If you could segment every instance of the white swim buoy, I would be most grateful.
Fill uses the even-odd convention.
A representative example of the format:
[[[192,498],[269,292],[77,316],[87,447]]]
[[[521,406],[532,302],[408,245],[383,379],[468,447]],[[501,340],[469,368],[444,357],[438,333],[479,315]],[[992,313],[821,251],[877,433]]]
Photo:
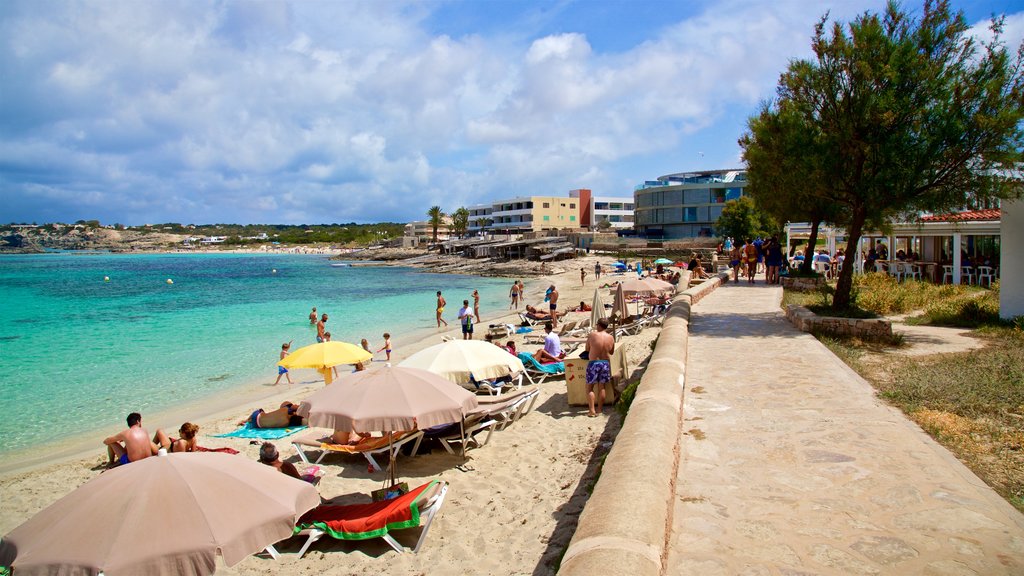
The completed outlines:
[[[272,271],[273,274],[276,274],[277,272],[276,268],[275,270],[274,268]]]
[[[169,278],[166,281],[167,284],[173,284],[173,280]]]
[[[109,282],[110,280],[109,276],[105,276],[104,278],[104,282]]]

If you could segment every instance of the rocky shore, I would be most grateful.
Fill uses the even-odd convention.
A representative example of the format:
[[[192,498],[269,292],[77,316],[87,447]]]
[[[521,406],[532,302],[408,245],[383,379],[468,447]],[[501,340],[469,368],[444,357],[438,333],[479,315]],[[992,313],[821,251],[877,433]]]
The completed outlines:
[[[365,261],[365,264],[358,263],[353,265],[398,266],[418,268],[429,272],[494,277],[532,277],[558,274],[580,267],[579,263],[573,259],[554,262],[540,262],[520,259],[512,260],[498,260],[486,258],[475,259],[454,255],[441,255],[421,249],[397,248],[379,248],[362,250],[343,254],[332,258],[336,260],[357,261]]]

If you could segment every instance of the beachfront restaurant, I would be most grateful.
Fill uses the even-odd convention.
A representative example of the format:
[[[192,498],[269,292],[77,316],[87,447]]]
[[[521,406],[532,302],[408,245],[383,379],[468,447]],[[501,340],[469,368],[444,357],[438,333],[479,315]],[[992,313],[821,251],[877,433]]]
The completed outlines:
[[[998,278],[1001,247],[1001,211],[997,209],[986,209],[939,215],[925,215],[915,222],[894,223],[887,233],[875,231],[865,233],[860,240],[855,255],[855,271],[864,272],[864,260],[870,249],[884,246],[889,259],[877,261],[876,268],[894,274],[902,273],[904,267],[889,264],[896,261],[898,253],[919,255],[914,263],[922,278],[937,283],[969,284],[989,283]],[[845,230],[824,225],[819,228],[819,237],[824,239],[829,254],[834,255],[837,248],[846,248]],[[805,223],[791,223],[786,225],[787,245],[792,247],[809,238],[810,225]]]

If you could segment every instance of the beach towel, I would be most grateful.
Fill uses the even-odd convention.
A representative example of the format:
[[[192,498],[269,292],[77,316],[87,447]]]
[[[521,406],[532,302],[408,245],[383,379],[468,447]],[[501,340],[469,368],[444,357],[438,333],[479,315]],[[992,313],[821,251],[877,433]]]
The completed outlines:
[[[215,452],[231,454],[238,454],[239,451],[229,447],[213,448],[209,448],[198,446],[197,445],[193,451],[200,452]]]
[[[251,423],[247,422],[243,427],[238,430],[224,434],[214,435],[214,437],[221,438],[240,438],[270,440],[279,439],[303,430],[308,426],[302,426],[282,428],[252,428]]]
[[[395,499],[364,504],[348,505],[322,505],[304,514],[299,520],[294,530],[296,534],[304,529],[317,528],[337,539],[346,540],[359,540],[384,536],[390,530],[394,530],[418,526],[420,522],[420,511],[416,499],[426,490],[435,484],[436,480],[417,488]]]
[[[535,359],[532,354],[525,352],[521,352],[516,356],[525,364],[527,364],[540,371],[550,374],[561,374],[565,372],[564,362],[558,362],[542,364]]]

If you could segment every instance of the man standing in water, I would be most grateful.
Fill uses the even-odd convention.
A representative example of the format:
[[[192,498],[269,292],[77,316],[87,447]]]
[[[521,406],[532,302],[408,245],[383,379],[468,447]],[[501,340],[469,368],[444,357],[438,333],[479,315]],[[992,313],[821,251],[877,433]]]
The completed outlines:
[[[440,329],[442,322],[446,328],[448,324],[442,317],[443,312],[446,305],[446,302],[442,295],[442,291],[437,291],[436,313],[437,325]]]
[[[600,318],[597,323],[595,329],[588,337],[586,345],[586,351],[588,355],[588,362],[586,372],[586,383],[589,407],[588,416],[594,417],[603,410],[606,393],[605,386],[611,379],[610,357],[614,350],[614,338],[606,332],[608,325],[608,319]],[[597,402],[595,411],[595,385],[598,389],[596,392]]]
[[[316,323],[317,333],[317,342],[321,343],[325,341],[325,324],[328,320],[328,316],[325,312],[322,316],[320,321]]]
[[[317,323],[317,308],[313,307],[309,317],[310,324],[313,325]]]
[[[103,443],[107,446],[108,460],[108,468],[137,461],[158,454],[159,447],[149,439],[148,433],[141,425],[142,416],[138,413],[134,412],[127,416],[128,428],[120,433],[105,439]]]

